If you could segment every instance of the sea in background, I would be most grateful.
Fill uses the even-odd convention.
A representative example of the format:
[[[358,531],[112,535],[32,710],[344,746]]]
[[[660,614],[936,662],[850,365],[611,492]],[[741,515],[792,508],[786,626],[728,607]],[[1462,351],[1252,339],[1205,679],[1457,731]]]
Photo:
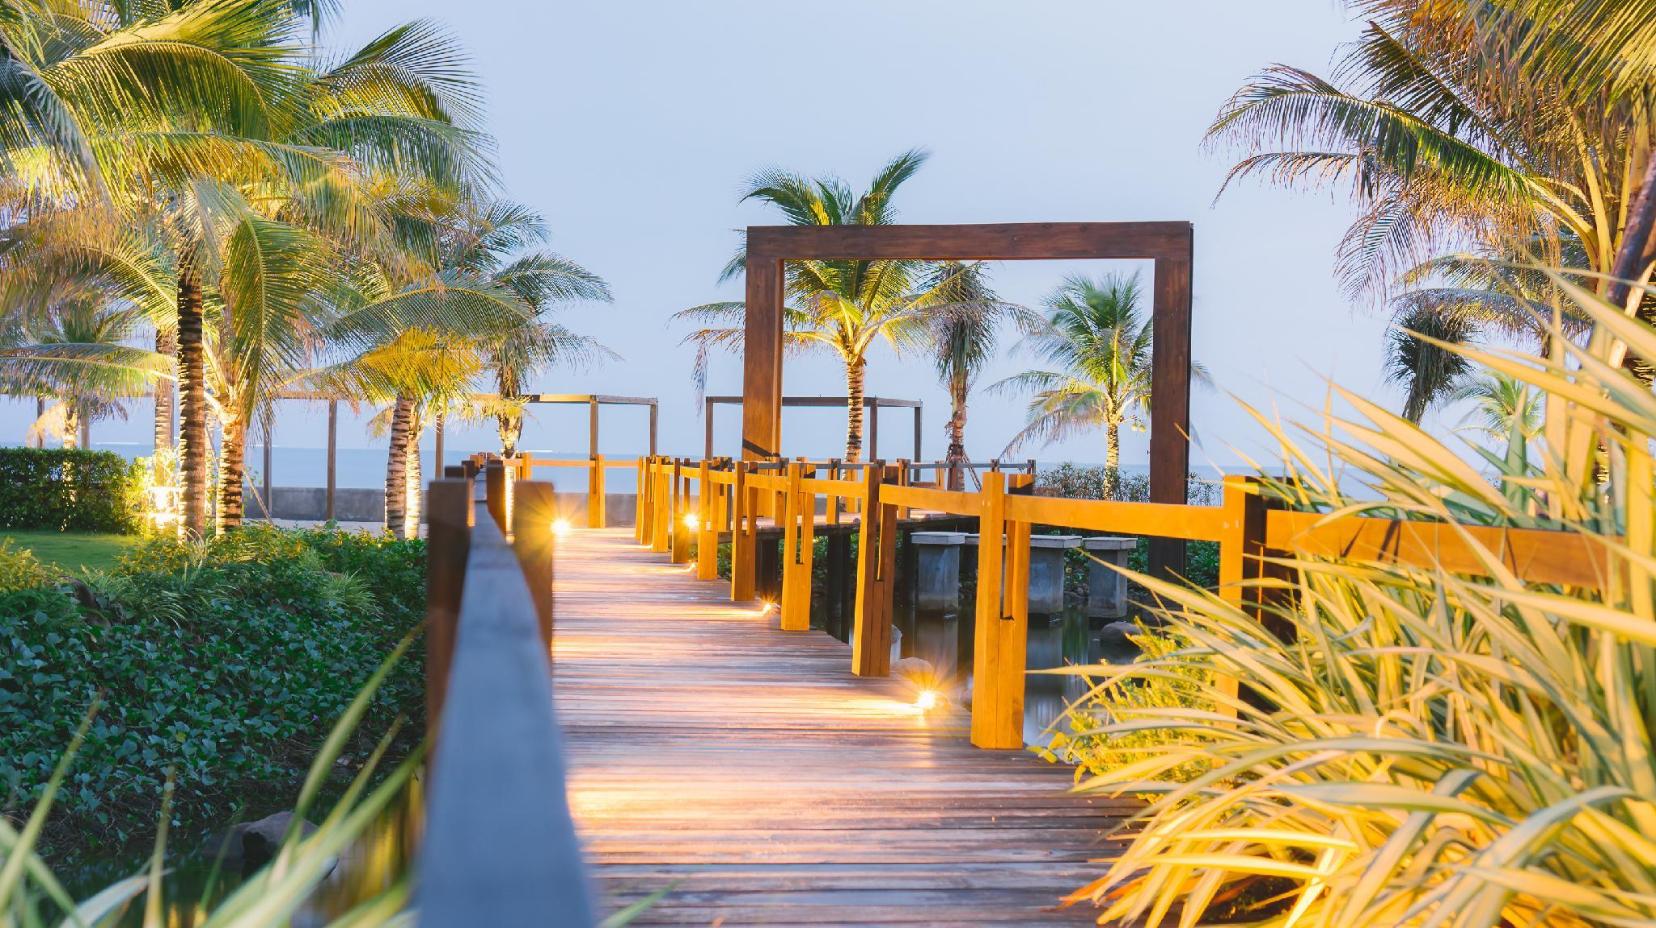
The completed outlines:
[[[326,448],[276,445],[271,448],[272,486],[326,486]],[[380,488],[384,486],[387,451],[382,448],[341,448],[337,450],[336,485],[342,488]],[[551,469],[550,478],[560,491],[577,492],[586,490],[587,478],[585,467]],[[107,443],[92,441],[93,449],[113,451],[129,459],[144,457],[152,452],[148,443]],[[250,482],[261,486],[264,479],[264,448],[255,442],[247,448],[246,466]],[[607,487],[612,492],[627,493],[635,486],[631,467],[610,470]],[[445,449],[446,462],[453,465],[476,451],[497,451],[497,447],[467,447],[450,444]],[[586,451],[527,448],[534,457],[585,459]],[[437,473],[434,448],[428,440],[422,451],[422,468],[428,480]],[[1200,479],[1218,481],[1223,475],[1218,468],[1192,463],[1192,473]],[[1145,474],[1149,468],[1143,465],[1122,465],[1122,472],[1130,474]],[[1037,460],[1037,470],[1049,469],[1065,462]],[[536,478],[547,479],[548,472],[541,471]]]

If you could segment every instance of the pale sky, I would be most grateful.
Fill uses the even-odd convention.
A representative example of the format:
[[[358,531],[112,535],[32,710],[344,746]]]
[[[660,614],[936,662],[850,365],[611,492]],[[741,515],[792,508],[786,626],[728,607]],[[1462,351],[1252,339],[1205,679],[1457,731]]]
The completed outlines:
[[[1243,184],[1213,202],[1234,152],[1202,150],[1202,133],[1226,97],[1251,73],[1276,61],[1327,72],[1331,54],[1358,30],[1334,0],[1108,2],[1073,0],[707,0],[698,3],[349,0],[331,44],[357,44],[399,20],[427,16],[449,26],[471,52],[483,81],[507,194],[544,212],[555,232],[554,249],[605,276],[616,294],[615,305],[570,309],[563,321],[602,340],[625,358],[588,372],[548,371],[535,389],[660,396],[664,453],[700,453],[703,428],[690,377],[693,353],[669,314],[699,302],[740,297],[740,283],[716,285],[741,226],[781,221],[762,206],[735,202],[745,177],[767,166],[841,175],[859,190],[879,164],[909,147],[927,147],[933,159],[899,194],[901,220],[922,223],[1076,220],[1188,220],[1195,224],[1194,352],[1218,384],[1194,397],[1195,463],[1228,464],[1266,447],[1228,394],[1291,414],[1320,405],[1328,378],[1396,406],[1399,393],[1380,374],[1386,319],[1370,308],[1349,306],[1332,277],[1332,251],[1352,212],[1342,200]],[[928,361],[879,350],[869,366],[868,393],[924,400],[926,457],[940,456],[948,404]],[[1004,298],[1033,305],[1068,273],[1134,269],[1130,262],[1041,262],[997,266],[993,277]],[[977,394],[971,406],[967,445],[974,458],[996,455],[1022,422],[1022,400]],[[782,433],[787,454],[829,455],[843,445],[842,411],[789,412]],[[529,449],[584,449],[585,411],[541,411],[525,430]],[[842,394],[842,370],[832,358],[790,361],[784,383],[789,394]],[[320,446],[323,421],[315,409],[296,406],[281,419],[277,444]],[[623,410],[605,415],[605,453],[636,454],[644,416]],[[1101,461],[1102,436],[1027,451],[1044,460]],[[148,406],[140,404],[129,422],[96,425],[96,441],[148,441]],[[884,456],[907,455],[908,419],[892,410],[882,430]],[[0,435],[18,442],[33,405],[7,401],[0,409]],[[709,391],[740,393],[739,358],[716,360]],[[1007,347],[980,385],[1033,365]],[[342,447],[383,446],[352,419],[341,435]],[[717,436],[725,454],[735,450],[737,413],[727,409]],[[450,448],[492,448],[491,432],[452,437]],[[1145,435],[1128,434],[1123,463],[1144,463]]]

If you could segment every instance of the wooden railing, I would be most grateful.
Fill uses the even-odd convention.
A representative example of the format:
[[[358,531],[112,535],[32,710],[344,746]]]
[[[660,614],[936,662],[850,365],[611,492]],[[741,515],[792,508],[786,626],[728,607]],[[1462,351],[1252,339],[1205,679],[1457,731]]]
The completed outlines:
[[[977,519],[981,539],[1005,538],[1005,545],[979,542],[971,731],[973,744],[987,748],[1021,748],[1028,613],[1029,534],[1033,526],[1219,543],[1219,593],[1238,606],[1257,610],[1248,581],[1260,579],[1268,554],[1340,556],[1414,566],[1441,566],[1456,573],[1486,576],[1501,568],[1534,583],[1586,585],[1605,583],[1612,554],[1597,540],[1574,532],[1486,527],[1274,510],[1254,478],[1226,477],[1219,506],[1077,500],[1031,495],[1033,474],[990,470],[978,491],[952,491],[917,483],[915,466],[906,462],[846,466],[837,462],[693,460],[654,457],[642,465],[636,538],[680,563],[688,562],[694,539],[698,578],[717,579],[714,553],[722,536],[731,538],[731,599],[746,602],[755,597],[760,519],[781,534],[782,568],[779,624],[783,630],[808,631],[817,515],[833,526],[856,515],[858,539],[851,672],[861,676],[888,674],[898,520],[915,511]]]
[[[552,627],[553,485],[534,481],[512,482],[497,461],[484,470],[488,506],[474,504],[473,480],[460,468],[446,469],[450,477],[431,483],[429,492],[427,673],[428,719],[434,743],[427,794],[425,831],[417,865],[417,907],[421,926],[592,926],[595,922],[586,872],[565,796],[561,738],[554,713],[549,646]]]

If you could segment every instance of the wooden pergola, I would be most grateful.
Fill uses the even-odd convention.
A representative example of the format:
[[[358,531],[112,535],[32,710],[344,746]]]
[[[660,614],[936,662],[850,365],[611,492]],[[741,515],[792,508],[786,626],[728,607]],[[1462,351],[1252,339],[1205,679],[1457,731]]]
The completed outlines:
[[[968,225],[818,226],[750,226],[747,231],[743,406],[743,457],[752,460],[769,460],[781,455],[781,413],[783,406],[784,262],[791,260],[960,260],[1145,259],[1154,261],[1152,391],[1150,441],[1150,498],[1154,503],[1185,504],[1189,469],[1190,332],[1194,228],[1187,222],[1069,222]],[[1183,571],[1185,542],[1155,537],[1150,546],[1151,572]]]
[[[922,427],[923,405],[922,401],[872,396],[865,396],[862,404],[868,415],[868,457],[875,460],[878,456],[879,426],[879,409],[884,408],[907,408],[912,410],[913,442],[912,461],[922,462]],[[739,396],[713,396],[705,398],[705,418],[704,459],[714,458],[714,408],[719,405],[741,405],[744,399]],[[781,399],[781,407],[836,408],[845,409],[850,400],[845,396],[786,396]]]
[[[659,417],[659,402],[657,398],[594,394],[527,394],[520,398],[529,404],[584,405],[589,408],[588,443],[588,457],[597,456],[599,445],[601,407],[615,405],[648,407],[648,453],[653,456],[657,448]],[[320,401],[328,403],[325,502],[326,518],[333,519],[335,510],[334,503],[337,486],[337,447],[338,403],[351,398],[331,393],[310,391],[284,391],[274,398],[280,400]],[[264,505],[268,508],[271,504],[273,459],[272,454],[272,438],[267,421],[263,436],[263,464],[262,487]],[[440,419],[435,427],[435,474],[442,474],[445,462],[445,440],[443,423]],[[499,395],[492,393],[474,393],[467,397],[474,401],[498,399]]]

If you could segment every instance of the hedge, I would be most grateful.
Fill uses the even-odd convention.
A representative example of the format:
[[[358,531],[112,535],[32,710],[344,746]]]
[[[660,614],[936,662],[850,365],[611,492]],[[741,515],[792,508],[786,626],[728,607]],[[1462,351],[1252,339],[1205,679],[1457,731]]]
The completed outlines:
[[[68,531],[131,532],[138,530],[142,507],[141,468],[112,452],[71,449],[12,448],[0,448],[0,529],[30,529]]]

